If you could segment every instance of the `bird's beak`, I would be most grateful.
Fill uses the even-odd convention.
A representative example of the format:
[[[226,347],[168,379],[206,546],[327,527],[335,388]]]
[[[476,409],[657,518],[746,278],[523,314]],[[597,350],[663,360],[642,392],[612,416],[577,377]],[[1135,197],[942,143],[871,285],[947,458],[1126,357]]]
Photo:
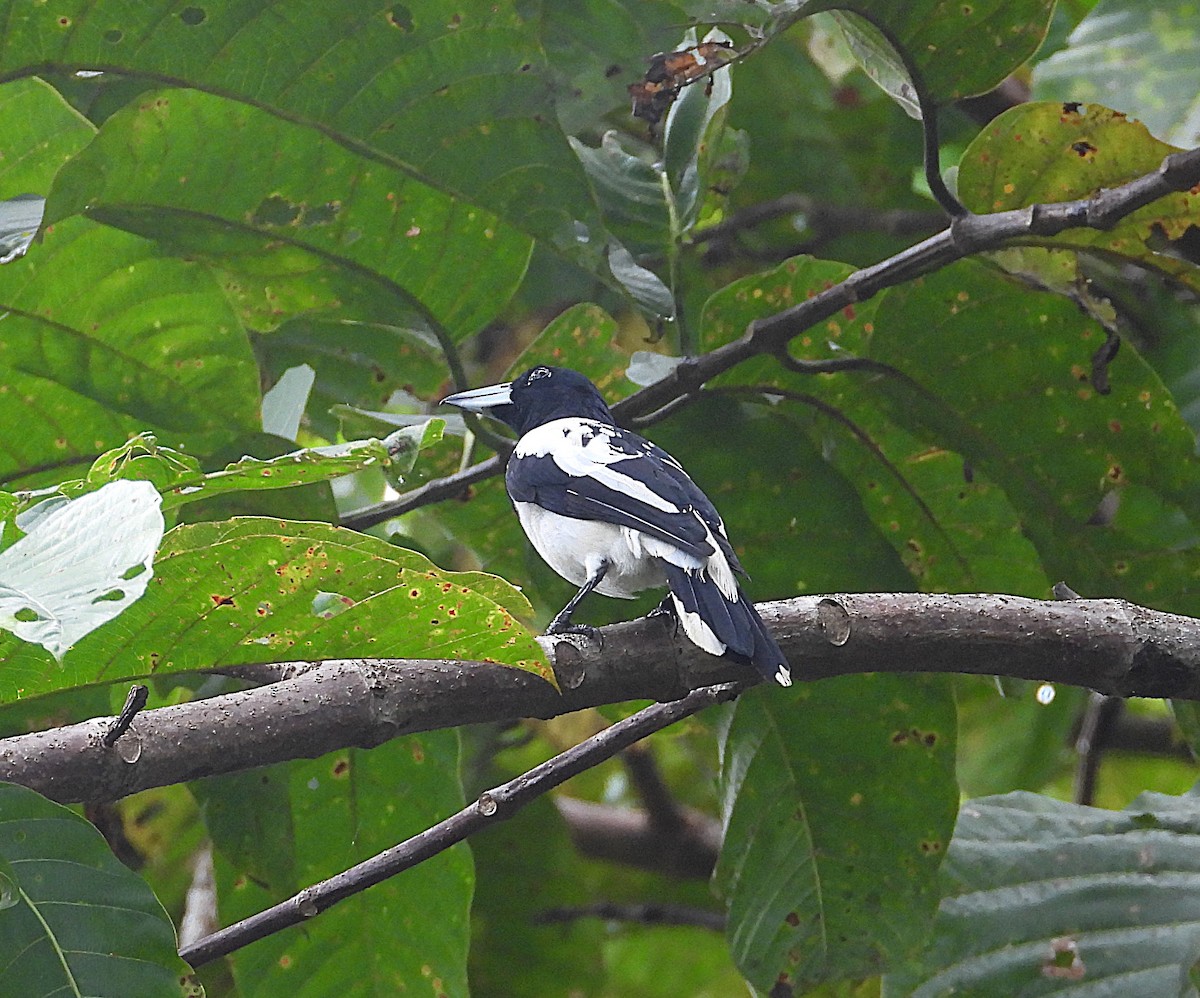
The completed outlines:
[[[449,404],[473,412],[482,412],[500,406],[511,404],[511,383],[504,383],[453,394],[441,400],[441,404]]]

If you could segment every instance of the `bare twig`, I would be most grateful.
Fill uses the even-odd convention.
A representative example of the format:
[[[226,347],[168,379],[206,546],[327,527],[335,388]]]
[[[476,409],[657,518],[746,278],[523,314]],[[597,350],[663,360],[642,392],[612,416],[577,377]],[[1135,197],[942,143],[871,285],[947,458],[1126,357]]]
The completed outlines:
[[[683,811],[663,779],[654,754],[650,746],[636,745],[622,753],[622,760],[653,827],[660,832],[672,833],[681,828],[684,823]]]
[[[584,918],[593,918],[646,925],[669,925],[699,927],[718,932],[724,932],[726,920],[724,913],[715,910],[663,903],[622,903],[608,901],[579,906],[549,908],[536,917],[537,923],[550,924],[569,923]]]
[[[307,888],[290,899],[206,937],[181,950],[180,956],[195,968],[282,929],[305,922],[331,906],[445,850],[483,828],[512,816],[519,809],[567,780],[609,758],[643,738],[709,706],[734,698],[740,690],[737,684],[726,684],[696,689],[678,701],[650,706],[512,780],[483,794],[474,803],[423,832],[327,880]]]
[[[553,716],[591,706],[634,699],[673,700],[700,686],[745,680],[754,674],[744,666],[704,653],[654,617],[604,627],[604,650],[563,638],[541,640],[560,680],[561,693],[532,673],[488,663],[435,660],[333,660],[279,684],[143,711],[135,723],[141,751],[132,759],[96,749],[111,720],[103,718],[0,740],[0,779],[28,786],[57,801],[111,800],[139,790],[296,758],[313,758],[340,747],[374,745],[399,735],[469,723]],[[1200,699],[1200,620],[1156,611],[1118,600],[1041,601],[1002,595],[882,594],[804,596],[758,606],[801,681],[862,672],[939,672],[1005,676],[1078,685],[1111,695]]]
[[[125,702],[120,713],[113,721],[101,739],[102,744],[107,748],[112,748],[131,725],[135,716],[144,708],[148,700],[149,691],[147,687],[136,683],[130,688]]]
[[[1124,701],[1118,697],[1093,693],[1089,699],[1075,744],[1078,758],[1075,777],[1074,794],[1075,802],[1082,805],[1091,805],[1094,801],[1101,758],[1110,739],[1109,732],[1124,709]]]
[[[690,239],[695,244],[726,242],[739,233],[782,217],[803,214],[809,228],[821,233],[878,232],[896,236],[926,235],[946,227],[946,218],[942,212],[906,209],[876,210],[856,205],[839,205],[823,203],[803,194],[791,193],[775,199],[746,207],[723,221],[696,232]]]
[[[586,857],[622,864],[678,877],[710,878],[716,861],[722,837],[720,822],[711,816],[692,808],[677,806],[679,825],[664,827],[645,810],[600,804],[559,795],[554,802],[567,827],[575,848]]]

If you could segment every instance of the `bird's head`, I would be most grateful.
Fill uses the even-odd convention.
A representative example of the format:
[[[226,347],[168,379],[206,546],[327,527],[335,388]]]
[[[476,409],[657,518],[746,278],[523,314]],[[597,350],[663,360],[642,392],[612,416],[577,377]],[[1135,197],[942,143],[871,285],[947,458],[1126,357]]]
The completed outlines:
[[[530,369],[511,382],[457,393],[443,399],[442,403],[491,416],[502,421],[521,434],[552,420],[565,417],[583,417],[613,424],[612,414],[599,392],[589,379],[575,371],[562,367],[537,366]]]

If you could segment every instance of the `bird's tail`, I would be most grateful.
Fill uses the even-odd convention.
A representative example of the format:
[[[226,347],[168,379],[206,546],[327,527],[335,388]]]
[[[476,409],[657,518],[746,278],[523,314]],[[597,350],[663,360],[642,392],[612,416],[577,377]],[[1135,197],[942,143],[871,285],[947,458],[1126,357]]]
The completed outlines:
[[[713,655],[724,655],[753,666],[765,677],[784,686],[791,686],[790,668],[786,658],[749,599],[738,587],[734,599],[730,599],[706,573],[693,571],[664,562],[673,603],[684,633],[699,647]]]

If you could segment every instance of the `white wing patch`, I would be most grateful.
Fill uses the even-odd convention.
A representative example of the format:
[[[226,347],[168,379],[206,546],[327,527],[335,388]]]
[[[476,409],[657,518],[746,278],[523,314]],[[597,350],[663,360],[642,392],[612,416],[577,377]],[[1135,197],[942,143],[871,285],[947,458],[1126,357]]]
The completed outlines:
[[[681,512],[680,508],[655,492],[637,479],[622,473],[613,466],[625,461],[638,460],[641,456],[612,448],[611,441],[618,433],[614,428],[592,420],[571,417],[551,421],[528,432],[519,441],[514,453],[518,458],[528,456],[543,457],[548,455],[563,472],[572,477],[589,477],[614,491],[628,495],[657,509],[674,514]]]

